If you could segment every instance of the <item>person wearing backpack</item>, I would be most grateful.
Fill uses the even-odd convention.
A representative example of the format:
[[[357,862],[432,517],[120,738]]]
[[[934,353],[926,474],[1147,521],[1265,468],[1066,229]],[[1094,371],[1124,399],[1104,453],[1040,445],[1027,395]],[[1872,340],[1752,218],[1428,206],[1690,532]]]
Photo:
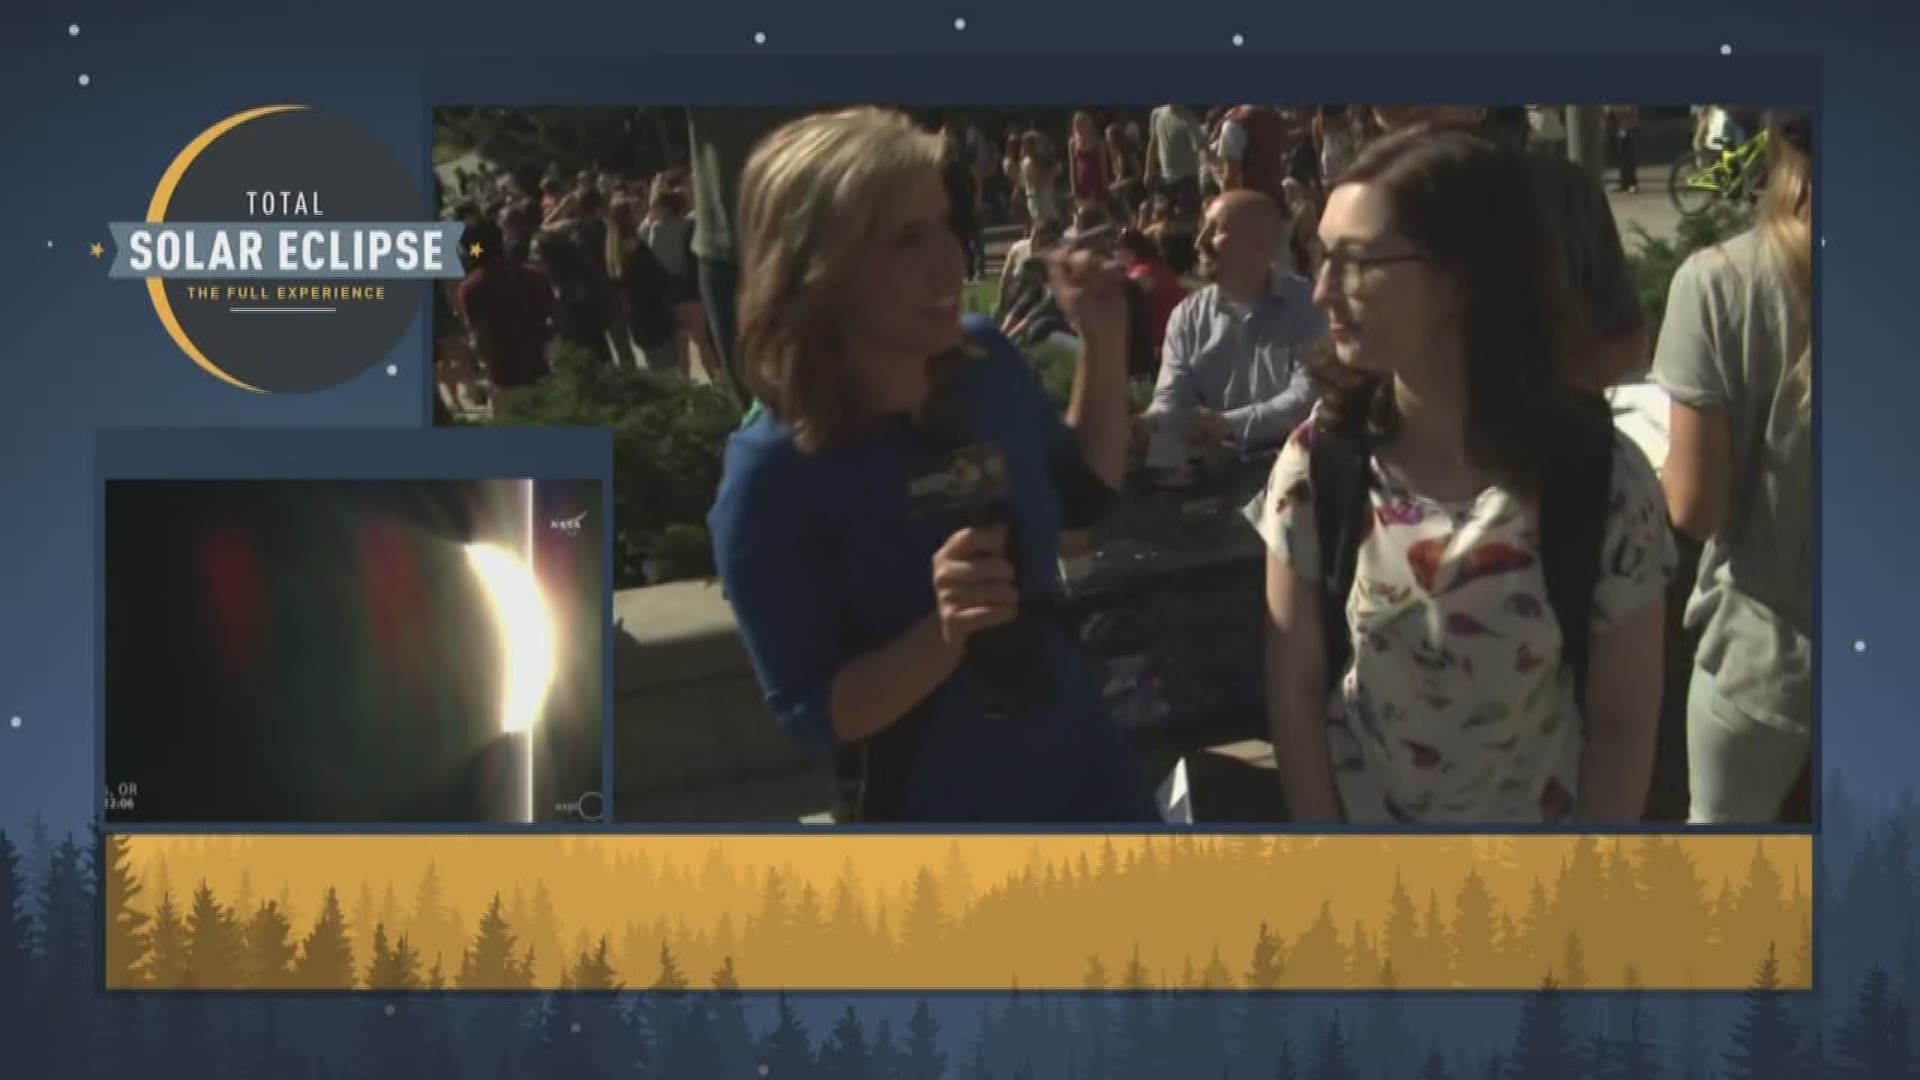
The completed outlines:
[[[1662,686],[1664,591],[1676,558],[1660,486],[1642,453],[1614,430],[1606,407],[1566,375],[1579,361],[1579,327],[1522,159],[1471,132],[1412,129],[1388,135],[1365,149],[1330,196],[1319,232],[1328,252],[1313,297],[1327,314],[1334,357],[1319,366],[1323,398],[1280,455],[1258,517],[1269,555],[1268,701],[1276,758],[1291,816],[1298,821],[1524,823],[1638,821],[1648,793]]]

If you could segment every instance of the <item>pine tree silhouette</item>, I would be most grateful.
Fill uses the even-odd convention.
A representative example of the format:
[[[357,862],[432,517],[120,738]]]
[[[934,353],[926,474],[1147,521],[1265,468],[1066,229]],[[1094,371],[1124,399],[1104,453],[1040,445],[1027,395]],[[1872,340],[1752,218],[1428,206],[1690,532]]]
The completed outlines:
[[[732,957],[725,956],[721,968],[712,975],[712,1010],[714,1039],[720,1053],[719,1076],[748,1076],[754,1064],[753,1040],[748,1023],[746,1008]]]
[[[320,915],[313,929],[303,942],[301,955],[294,965],[294,981],[299,987],[311,989],[346,989],[355,986],[352,943],[345,927],[345,918],[340,907],[336,890],[330,887],[325,894]]]
[[[1289,1020],[1279,999],[1264,992],[1278,989],[1284,976],[1281,941],[1263,920],[1256,937],[1249,969],[1243,978],[1251,993],[1235,996],[1232,1030],[1228,1033],[1232,1051],[1233,1074],[1240,1077],[1263,1077],[1272,1069]]]
[[[1810,1035],[1803,1045],[1802,1051],[1795,1060],[1795,1080],[1827,1080],[1834,1075],[1832,1064],[1827,1056],[1824,1030],[1817,1016],[1810,1025]]]
[[[293,971],[296,950],[289,921],[276,901],[267,901],[259,906],[242,929],[243,942],[242,979],[246,986],[267,989],[289,989],[294,986]]]
[[[883,1017],[875,1030],[871,1042],[867,1064],[867,1080],[903,1080],[902,1073],[904,1059],[895,1041],[890,1019]]]
[[[972,872],[958,843],[954,841],[949,847],[940,885],[949,915],[956,921],[963,921],[969,913],[975,892]]]
[[[659,974],[650,989],[657,993],[677,994],[688,989],[689,983],[681,972],[669,945],[664,943],[660,946],[659,959]]]
[[[994,1080],[994,1075],[988,1066],[984,1045],[981,1040],[976,1040],[973,1045],[967,1076],[967,1080]]]
[[[811,1076],[814,1065],[811,1041],[804,1027],[799,1023],[785,994],[781,993],[777,998],[775,1026],[762,1041],[761,1064],[764,1070],[760,1075],[768,1080]]]
[[[1404,978],[1421,985],[1429,983],[1424,945],[1420,936],[1419,917],[1400,872],[1396,869],[1394,890],[1390,899],[1384,934],[1383,949],[1386,959],[1394,963],[1396,969]]]
[[[1232,977],[1222,959],[1217,941],[1213,947],[1208,965],[1202,972],[1200,985],[1203,989],[1214,990],[1225,990],[1232,986]]]
[[[1364,922],[1357,920],[1354,925],[1352,942],[1348,949],[1349,953],[1345,985],[1361,989],[1371,989],[1377,985],[1382,966],[1382,960],[1366,930]]]
[[[1910,1005],[1920,1002],[1920,941],[1916,940],[1915,919],[1910,912],[1905,919],[1901,952],[1900,975],[1897,994]]]
[[[1437,1042],[1429,1047],[1420,1075],[1420,1080],[1454,1080]]]
[[[1127,992],[1122,1000],[1106,1042],[1109,1074],[1117,1080],[1145,1079],[1156,1075],[1153,1068],[1158,1052],[1159,1025],[1145,967],[1136,942],[1121,985]]]
[[[409,935],[423,954],[438,958],[443,967],[461,956],[465,947],[462,925],[447,903],[444,883],[437,870],[437,862],[430,861],[416,890]]]
[[[1274,1080],[1300,1080],[1298,1069],[1294,1056],[1291,1038],[1283,1035],[1275,1061]]]
[[[1516,969],[1523,972],[1530,982],[1541,977],[1555,960],[1563,941],[1562,937],[1555,932],[1560,920],[1555,915],[1544,884],[1537,877],[1532,883],[1527,909],[1522,919]]]
[[[1891,978],[1884,969],[1874,966],[1862,980],[1836,1035],[1837,1075],[1845,1080],[1888,1077],[1903,1079],[1911,1075],[1913,1060],[1908,1009],[1894,994]]]
[[[1366,1067],[1362,1070],[1369,1076],[1407,1077],[1414,1073],[1419,1061],[1418,1045],[1407,1021],[1405,1005],[1391,961],[1386,961],[1380,979],[1382,991],[1372,997],[1366,1008],[1359,1059]]]
[[[930,870],[922,867],[913,880],[909,902],[901,920],[902,956],[908,971],[931,982],[938,982],[941,976],[939,965],[943,957],[943,946],[947,932],[947,920],[936,880]]]
[[[751,959],[757,970],[777,972],[784,970],[793,939],[793,915],[786,884],[777,869],[769,868],[761,898],[760,912],[748,923],[743,954]]]
[[[938,1050],[939,1024],[931,1012],[928,1001],[922,998],[917,1004],[908,1025],[908,1034],[902,1066],[902,1080],[943,1080],[947,1071],[947,1056]]]
[[[231,913],[217,902],[209,886],[203,880],[195,893],[187,919],[189,979],[194,986],[204,988],[233,988],[241,985],[242,955],[240,930]]]
[[[1616,1033],[1614,1073],[1600,1080],[1665,1080],[1666,1070],[1653,1018],[1646,1008],[1636,971],[1630,967],[1624,977],[1628,986],[1622,1007],[1623,1016]]]
[[[388,942],[386,926],[376,922],[370,963],[365,978],[368,989],[383,991],[408,991],[420,989],[423,982],[419,955],[403,934],[391,947]]]
[[[145,927],[149,920],[146,913],[135,908],[132,901],[141,894],[141,886],[131,871],[130,838],[115,833],[103,838],[104,863],[101,869],[101,893],[105,921],[104,944],[107,988],[127,988],[137,985],[140,977],[140,965],[147,948]],[[15,909],[0,895],[0,919],[10,918]],[[0,927],[0,950],[5,948],[6,930]],[[0,965],[0,985],[5,985],[4,968]],[[4,834],[0,834],[0,844],[4,844]]]
[[[29,821],[27,842],[23,854],[23,882],[25,911],[36,939],[44,926],[44,901],[48,876],[54,853],[54,846],[48,824],[37,810]]]
[[[1272,932],[1267,922],[1263,920],[1260,924],[1249,972],[1246,977],[1247,987],[1257,990],[1271,990],[1280,987],[1283,973],[1283,959],[1284,949],[1280,938]]]
[[[159,895],[149,936],[149,953],[145,963],[145,983],[160,988],[181,988],[189,986],[187,929],[170,892],[164,891]]]
[[[355,945],[355,965],[370,965],[371,955],[362,955],[361,950],[369,949],[372,942],[375,918],[370,882],[363,877],[356,901],[348,916],[347,926],[348,932]]]
[[[1318,1045],[1312,1073],[1313,1080],[1359,1080],[1357,1072],[1352,1061],[1347,1037],[1342,1028],[1340,1016],[1337,1010],[1328,1021]]]
[[[51,1008],[71,1007],[72,1015],[59,1018],[79,1024],[83,1019],[81,1001],[92,998],[92,986],[99,973],[89,960],[96,929],[95,911],[81,852],[70,834],[54,847],[41,904],[42,915],[39,942],[43,1003]]]
[[[1486,883],[1477,870],[1470,870],[1457,895],[1452,932],[1452,955],[1455,970],[1465,985],[1488,985],[1500,977],[1495,950],[1495,908],[1494,899]]]
[[[1597,1029],[1587,1039],[1582,1054],[1582,1075],[1593,1080],[1610,1080],[1618,1067],[1615,1056],[1615,1046],[1604,1029]]]
[[[1096,992],[1082,995],[1078,1003],[1076,1022],[1079,1036],[1075,1064],[1077,1077],[1086,1080],[1106,1080],[1109,1068],[1108,1039],[1114,1022],[1107,1003],[1109,995],[1103,992],[1108,988],[1107,973],[1097,957],[1093,957],[1084,984],[1085,988]]]
[[[1580,1065],[1580,1057],[1573,1044],[1573,1036],[1567,1020],[1563,998],[1558,985],[1550,974],[1524,1006],[1513,1052],[1506,1069],[1509,1080],[1560,1080],[1577,1075]]]
[[[515,989],[530,986],[531,982],[523,962],[517,955],[518,943],[503,913],[501,895],[496,892],[481,919],[475,938],[463,954],[460,972],[456,978],[457,985],[466,989]]]
[[[1345,982],[1346,955],[1332,917],[1330,902],[1323,901],[1317,918],[1301,936],[1292,949],[1287,967],[1286,980],[1289,986],[1315,988],[1341,988]]]
[[[614,995],[621,987],[609,956],[610,942],[603,935],[596,946],[578,951],[572,965],[564,965],[562,994],[552,994],[540,1018],[540,1058],[544,1076],[604,1076],[632,1071],[632,1058],[626,1046],[628,1027],[622,1018]]]
[[[1577,932],[1569,932],[1565,939],[1561,962],[1564,980],[1563,985],[1572,990],[1581,990],[1587,988],[1589,980],[1586,965],[1584,946]]]
[[[821,1049],[819,1080],[868,1080],[868,1049],[863,1028],[853,1008],[850,1004],[834,1026],[828,1039]]]
[[[1425,918],[1423,931],[1424,937],[1423,945],[1427,960],[1428,976],[1432,981],[1429,985],[1440,987],[1450,987],[1455,984],[1452,957],[1453,949],[1448,937],[1446,926],[1441,910],[1437,891],[1430,891],[1429,904]]]
[[[1688,994],[1681,1001],[1681,1021],[1676,1036],[1674,1062],[1675,1072],[1680,1080],[1708,1080],[1711,1072],[1701,1005],[1698,995]]]
[[[1778,965],[1774,949],[1770,945],[1753,983],[1744,996],[1745,1008],[1731,1035],[1731,1044],[1724,1054],[1725,1080],[1769,1080],[1786,1077],[1792,1068],[1799,1037],[1786,1000],[1779,992]]]
[[[689,984],[682,973],[669,945],[663,943],[660,948],[659,972],[648,992],[649,1018],[657,1037],[661,1068],[665,1075],[710,1075],[717,1066],[720,1050],[714,1038],[713,1021],[702,998],[687,995]]]
[[[527,923],[521,930],[520,936],[536,959],[529,972],[529,985],[553,985],[567,966],[567,957],[561,945],[559,923],[552,896],[544,879],[537,880]]]
[[[25,1010],[25,999],[30,981],[32,957],[32,924],[26,909],[25,896],[27,883],[20,854],[4,831],[0,829],[0,1045],[16,1047],[22,1045],[24,1029],[19,1025]],[[129,986],[138,974],[137,970],[129,975]]]
[[[1615,932],[1617,927],[1642,925],[1649,916],[1642,908],[1644,899],[1636,871],[1620,838],[1615,837],[1603,857],[1603,891],[1599,912],[1606,916],[1599,922],[1587,925],[1588,944],[1597,956],[1612,956],[1632,943],[1631,936]]]

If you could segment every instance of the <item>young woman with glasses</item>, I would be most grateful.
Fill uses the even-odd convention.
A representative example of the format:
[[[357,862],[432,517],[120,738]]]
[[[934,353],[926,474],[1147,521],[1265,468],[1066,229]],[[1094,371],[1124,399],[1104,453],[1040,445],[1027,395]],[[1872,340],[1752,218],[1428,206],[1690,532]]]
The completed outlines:
[[[1663,594],[1675,557],[1659,484],[1643,455],[1582,400],[1568,378],[1584,349],[1522,159],[1471,133],[1412,128],[1387,135],[1364,150],[1329,196],[1318,232],[1326,250],[1313,297],[1328,316],[1333,357],[1321,367],[1323,399],[1280,456],[1259,518],[1269,549],[1269,709],[1278,764],[1292,816],[1301,821],[1470,822],[1635,821],[1641,817],[1650,777],[1661,685]],[[1538,519],[1545,461],[1562,459],[1583,429],[1596,446],[1611,438],[1610,490],[1599,544],[1603,559],[1592,596],[1586,698],[1580,701],[1542,569]],[[1321,563],[1309,459],[1314,439],[1336,431],[1365,447],[1369,502],[1345,605],[1346,647],[1329,650],[1321,615]],[[1341,672],[1328,671],[1328,652],[1352,657]]]

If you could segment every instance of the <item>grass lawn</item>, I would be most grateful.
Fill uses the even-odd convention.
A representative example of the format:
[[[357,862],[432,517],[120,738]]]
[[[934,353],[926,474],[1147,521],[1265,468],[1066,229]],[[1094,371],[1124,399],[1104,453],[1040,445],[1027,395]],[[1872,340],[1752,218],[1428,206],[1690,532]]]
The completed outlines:
[[[963,288],[962,309],[965,314],[992,314],[997,303],[998,291],[998,278],[990,276],[968,284]]]

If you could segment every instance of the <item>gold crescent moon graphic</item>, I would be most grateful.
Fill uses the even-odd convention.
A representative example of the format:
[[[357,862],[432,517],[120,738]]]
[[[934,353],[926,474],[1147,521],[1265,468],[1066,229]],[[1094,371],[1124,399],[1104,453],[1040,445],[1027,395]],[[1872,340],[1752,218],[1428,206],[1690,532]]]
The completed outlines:
[[[166,169],[150,203],[146,217],[148,224],[162,224],[172,196],[185,172],[203,151],[219,138],[246,122],[270,114],[307,109],[302,105],[276,105],[256,108],[236,114],[218,122],[201,133],[182,150]],[[161,277],[148,277],[146,285],[158,317],[176,345],[208,373],[234,386],[256,393],[267,392],[236,378],[211,361],[186,334],[172,309]]]

